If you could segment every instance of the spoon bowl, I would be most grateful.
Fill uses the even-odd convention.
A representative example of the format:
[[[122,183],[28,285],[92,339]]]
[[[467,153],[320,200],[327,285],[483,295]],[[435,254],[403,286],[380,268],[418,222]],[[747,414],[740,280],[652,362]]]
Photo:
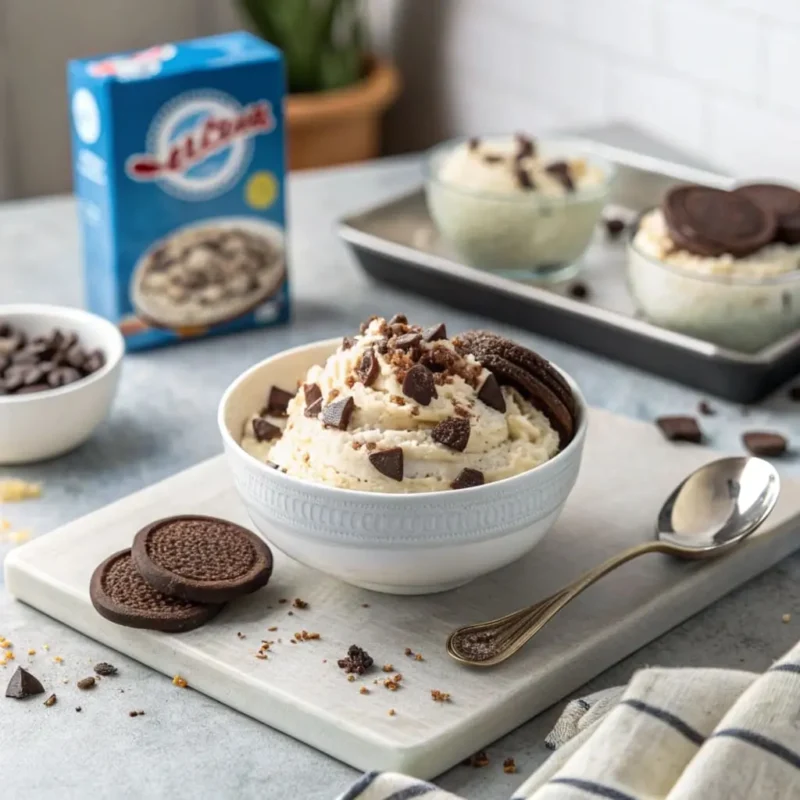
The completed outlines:
[[[755,457],[729,457],[710,462],[689,475],[667,498],[657,517],[655,539],[624,551],[589,571],[565,588],[531,606],[518,610],[501,618],[459,628],[447,640],[447,652],[459,662],[476,666],[493,666],[504,661],[520,649],[565,606],[595,582],[624,563],[644,554],[658,552],[689,560],[713,558],[731,550],[759,528],[775,507],[780,491],[780,476],[770,463]]]

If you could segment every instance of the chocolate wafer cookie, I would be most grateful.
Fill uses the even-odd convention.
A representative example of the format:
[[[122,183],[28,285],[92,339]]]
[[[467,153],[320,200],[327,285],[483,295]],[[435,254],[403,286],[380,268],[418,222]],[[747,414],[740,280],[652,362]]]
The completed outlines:
[[[738,194],[742,194],[757,204],[771,211],[777,218],[776,240],[789,244],[800,244],[800,191],[790,187],[776,184],[765,184],[753,184],[742,186],[734,191]]]
[[[182,515],[156,521],[142,529],[135,537],[132,552],[134,564],[144,578],[152,587],[168,595],[199,603],[223,603],[263,587],[268,581],[272,571],[273,561],[272,554],[265,542],[247,529],[218,518],[193,515]]]
[[[90,583],[90,598],[95,608],[101,616],[119,625],[168,632],[183,632],[195,629],[212,619],[220,610],[221,606],[194,603],[168,596],[152,588],[142,577],[133,564],[131,550],[126,549],[111,556],[96,568]]]
[[[777,220],[773,212],[739,192],[732,192],[699,185],[682,185],[672,189],[665,195],[662,208],[671,238],[679,247],[700,256],[715,257],[728,253],[736,257],[744,257],[762,248],[774,239],[777,227]]]
[[[487,331],[478,330],[465,332],[458,337],[457,346],[460,352],[472,354],[481,364],[495,375],[501,384],[513,386],[540,411],[545,415],[559,435],[561,448],[567,445],[573,437],[576,425],[576,402],[569,385],[563,377],[548,361],[529,349],[523,347],[510,340]]]

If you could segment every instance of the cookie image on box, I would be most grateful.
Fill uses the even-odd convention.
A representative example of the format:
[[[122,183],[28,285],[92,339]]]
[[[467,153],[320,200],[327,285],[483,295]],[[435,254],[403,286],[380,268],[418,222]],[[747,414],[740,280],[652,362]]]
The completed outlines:
[[[178,329],[215,325],[235,319],[249,312],[276,294],[284,283],[285,269],[283,234],[276,226],[250,219],[232,220],[212,220],[176,231],[150,248],[138,262],[131,281],[131,300],[139,316],[155,327]]]

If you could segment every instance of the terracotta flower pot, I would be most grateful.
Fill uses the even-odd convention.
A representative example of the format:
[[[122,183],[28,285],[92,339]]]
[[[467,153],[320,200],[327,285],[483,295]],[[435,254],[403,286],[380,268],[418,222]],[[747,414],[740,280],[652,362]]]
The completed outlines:
[[[290,169],[296,170],[362,161],[379,155],[381,116],[396,97],[400,87],[399,74],[392,63],[372,58],[367,75],[359,83],[343,89],[326,92],[288,95],[286,107],[286,120],[289,140],[288,153]]]

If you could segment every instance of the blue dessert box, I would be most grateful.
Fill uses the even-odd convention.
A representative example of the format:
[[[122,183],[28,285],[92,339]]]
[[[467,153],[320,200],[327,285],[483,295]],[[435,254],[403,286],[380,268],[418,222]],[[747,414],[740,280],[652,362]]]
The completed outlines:
[[[136,52],[69,62],[68,87],[72,126],[74,181],[82,233],[88,308],[120,325],[130,350],[143,349],[195,337],[229,332],[288,321],[290,312],[285,229],[283,100],[285,85],[282,57],[277,49],[249,33],[239,32],[149,48]]]

